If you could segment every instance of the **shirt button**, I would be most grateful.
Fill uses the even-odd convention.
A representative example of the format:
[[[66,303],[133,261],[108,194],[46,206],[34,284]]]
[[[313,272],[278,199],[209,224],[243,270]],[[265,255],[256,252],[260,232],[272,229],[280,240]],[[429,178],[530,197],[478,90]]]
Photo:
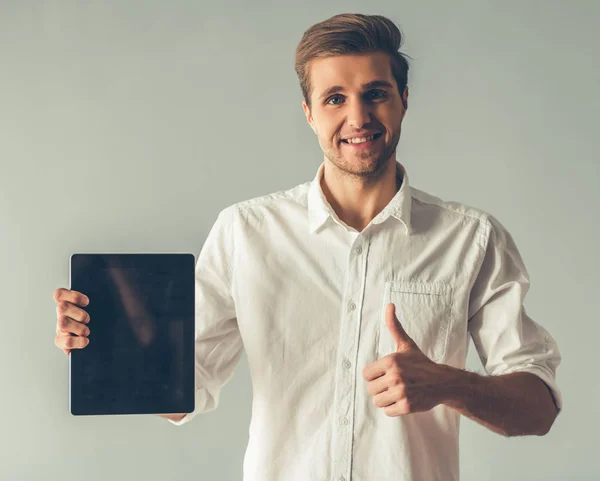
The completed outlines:
[[[356,306],[354,302],[351,302],[349,305],[349,309],[351,310],[355,310],[356,308]]]
[[[348,369],[352,366],[351,365],[350,361],[346,360],[343,361],[343,366]]]
[[[362,247],[357,247],[355,251],[356,253],[356,254],[360,255],[362,252]]]

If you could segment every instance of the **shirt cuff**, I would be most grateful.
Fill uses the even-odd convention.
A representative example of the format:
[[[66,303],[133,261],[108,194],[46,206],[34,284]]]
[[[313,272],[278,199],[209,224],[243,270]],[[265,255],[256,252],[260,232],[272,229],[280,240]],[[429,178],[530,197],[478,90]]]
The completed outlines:
[[[550,373],[543,366],[531,365],[522,366],[514,367],[500,374],[507,374],[515,372],[529,372],[541,378],[548,388],[559,413],[561,412],[563,404],[561,391],[559,389],[554,376]]]
[[[194,412],[185,415],[182,419],[178,421],[174,421],[170,419],[167,418],[168,421],[173,424],[177,426],[179,426],[185,424],[190,421],[193,417]]]
[[[218,402],[219,392],[218,390],[214,391],[212,396],[207,388],[202,388],[200,389],[196,389],[195,394],[195,410],[185,415],[181,420],[177,421],[167,420],[172,424],[179,426],[187,423],[193,419],[197,414],[209,412],[217,408]]]

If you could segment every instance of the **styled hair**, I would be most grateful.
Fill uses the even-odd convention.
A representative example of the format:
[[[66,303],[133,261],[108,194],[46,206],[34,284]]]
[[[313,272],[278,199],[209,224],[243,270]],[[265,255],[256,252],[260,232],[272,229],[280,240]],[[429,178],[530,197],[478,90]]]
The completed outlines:
[[[390,57],[392,74],[396,82],[401,96],[406,86],[409,67],[407,56],[399,51],[403,38],[401,31],[390,19],[379,15],[351,14],[338,14],[312,26],[305,32],[296,49],[295,62],[295,69],[299,79],[303,97],[306,103],[310,107],[311,86],[310,81],[310,62],[315,59],[349,54],[381,52],[387,53]]]

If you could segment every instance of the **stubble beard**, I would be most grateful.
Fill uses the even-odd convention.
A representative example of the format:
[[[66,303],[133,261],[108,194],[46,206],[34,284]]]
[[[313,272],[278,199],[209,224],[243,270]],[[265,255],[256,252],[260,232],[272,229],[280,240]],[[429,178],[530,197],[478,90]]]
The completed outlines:
[[[383,173],[388,161],[395,152],[400,138],[401,131],[399,129],[390,143],[385,145],[383,149],[379,152],[375,151],[360,152],[352,153],[349,148],[341,144],[336,147],[332,147],[324,152],[325,157],[342,172],[352,177],[357,177],[364,180],[368,179],[372,181],[380,177]]]

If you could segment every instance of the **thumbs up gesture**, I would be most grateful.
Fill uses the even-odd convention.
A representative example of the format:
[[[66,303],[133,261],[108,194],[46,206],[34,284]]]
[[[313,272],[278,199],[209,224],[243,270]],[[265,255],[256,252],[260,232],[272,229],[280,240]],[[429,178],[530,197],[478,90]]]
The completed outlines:
[[[406,332],[395,314],[395,305],[390,303],[386,306],[385,320],[389,332],[381,335],[390,335],[395,342],[396,349],[394,353],[387,355],[363,368],[363,379],[368,382],[367,389],[377,407],[383,407],[386,415],[391,417],[405,415],[410,413],[427,411],[444,401],[444,388],[449,378],[448,366],[433,362],[424,354]]]

